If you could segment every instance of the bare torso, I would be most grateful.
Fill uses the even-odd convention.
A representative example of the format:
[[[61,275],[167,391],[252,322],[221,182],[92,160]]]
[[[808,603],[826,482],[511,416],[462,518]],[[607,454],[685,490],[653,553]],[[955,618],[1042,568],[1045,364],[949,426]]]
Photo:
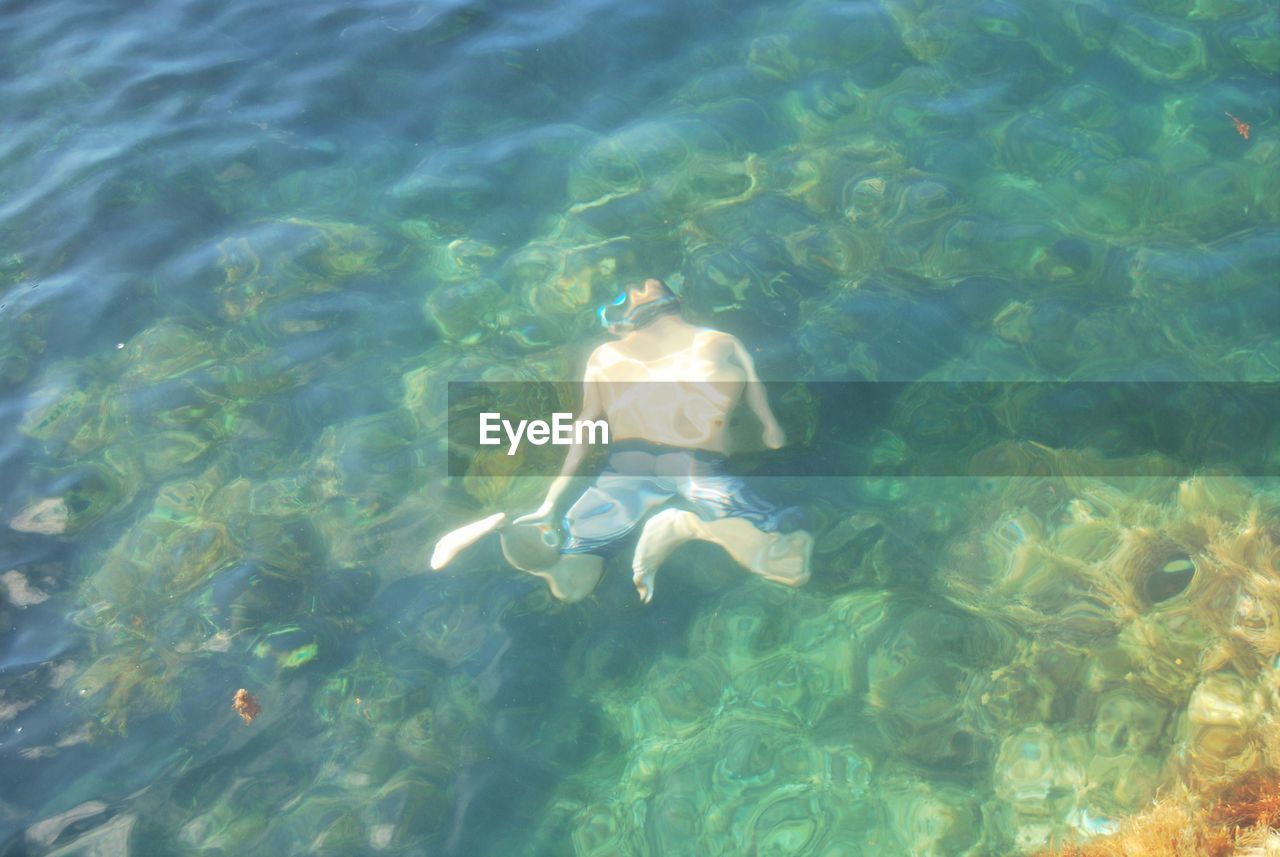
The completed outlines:
[[[673,446],[726,452],[728,418],[742,396],[748,373],[735,357],[740,346],[730,334],[691,325],[676,316],[667,316],[614,342],[600,346],[591,356],[585,380],[595,384],[610,427],[611,440],[638,439]]]

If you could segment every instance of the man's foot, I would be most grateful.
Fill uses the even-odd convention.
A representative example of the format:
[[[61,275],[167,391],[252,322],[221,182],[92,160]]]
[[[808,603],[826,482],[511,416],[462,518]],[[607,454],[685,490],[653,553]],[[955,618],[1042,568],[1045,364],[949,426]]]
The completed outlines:
[[[449,564],[459,553],[485,536],[501,528],[506,522],[506,515],[500,512],[459,528],[442,537],[436,544],[431,557],[430,566],[433,571],[441,570]]]
[[[644,526],[633,556],[633,582],[643,603],[648,603],[653,599],[656,572],[670,555],[679,545],[698,537],[698,525],[701,521],[696,514],[682,509],[668,508],[652,516]]]

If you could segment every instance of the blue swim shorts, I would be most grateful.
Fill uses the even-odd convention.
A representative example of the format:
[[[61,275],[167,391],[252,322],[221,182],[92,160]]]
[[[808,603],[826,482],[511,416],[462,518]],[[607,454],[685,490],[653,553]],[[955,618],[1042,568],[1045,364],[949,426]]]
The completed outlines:
[[[709,520],[731,517],[743,518],[765,532],[795,530],[802,514],[794,507],[781,508],[761,498],[738,477],[726,473],[726,456],[710,451],[685,449],[635,440],[622,440],[611,444],[608,463],[593,485],[577,500],[564,517],[563,526],[566,537],[560,553],[610,556],[653,510],[678,497],[678,504]]]

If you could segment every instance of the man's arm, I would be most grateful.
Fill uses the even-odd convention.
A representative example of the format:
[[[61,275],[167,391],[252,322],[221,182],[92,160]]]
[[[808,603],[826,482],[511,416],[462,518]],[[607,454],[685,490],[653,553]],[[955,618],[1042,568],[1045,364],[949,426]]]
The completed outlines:
[[[769,405],[765,388],[756,373],[753,361],[743,344],[735,337],[730,336],[734,350],[734,359],[744,371],[746,379],[745,400],[763,427],[762,437],[764,444],[771,449],[777,449],[785,445],[785,434],[776,419]]]
[[[515,524],[550,519],[555,516],[558,503],[569,486],[587,451],[587,444],[572,443],[560,471],[549,487],[546,497],[540,507],[534,512],[516,519]],[[599,420],[603,415],[603,410],[595,381],[596,375],[595,367],[599,349],[589,359],[583,382],[583,401],[577,420]]]

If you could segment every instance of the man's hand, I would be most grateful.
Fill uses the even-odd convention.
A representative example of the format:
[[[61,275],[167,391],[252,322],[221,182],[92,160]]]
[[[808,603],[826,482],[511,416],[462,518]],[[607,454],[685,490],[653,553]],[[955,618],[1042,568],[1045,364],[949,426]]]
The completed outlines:
[[[543,503],[538,509],[533,512],[517,518],[513,522],[514,525],[536,524],[552,524],[551,519],[555,511],[555,504],[549,501]]]
[[[766,447],[770,449],[778,449],[785,445],[786,441],[785,434],[782,428],[776,421],[772,421],[764,426],[762,438]]]

